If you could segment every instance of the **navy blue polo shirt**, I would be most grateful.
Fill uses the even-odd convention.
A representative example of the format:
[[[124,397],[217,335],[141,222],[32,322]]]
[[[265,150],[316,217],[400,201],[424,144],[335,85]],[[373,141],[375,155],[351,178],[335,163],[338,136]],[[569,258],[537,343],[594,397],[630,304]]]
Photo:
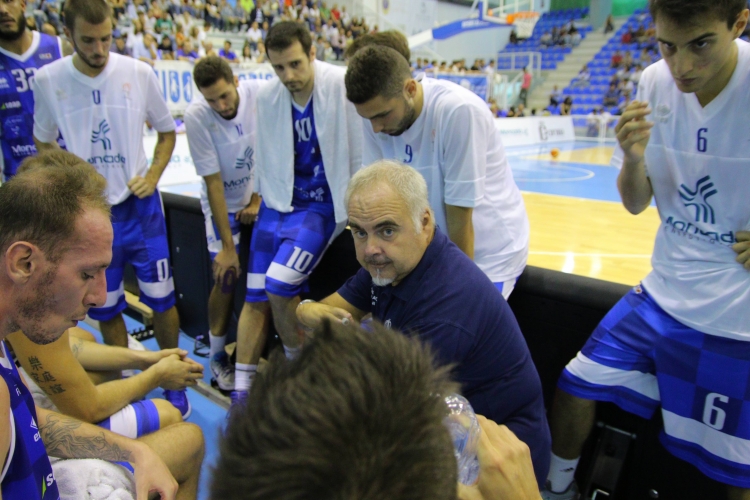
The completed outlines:
[[[396,286],[375,286],[367,269],[361,269],[337,291],[344,299],[358,309],[372,313],[374,318],[389,327],[420,338],[430,344],[442,364],[454,363],[453,379],[461,385],[463,394],[470,402],[476,413],[507,426],[531,448],[536,476],[541,484],[546,479],[549,466],[551,440],[544,407],[540,380],[517,322],[507,303],[490,279],[454,244],[437,228],[434,237],[417,266]]]

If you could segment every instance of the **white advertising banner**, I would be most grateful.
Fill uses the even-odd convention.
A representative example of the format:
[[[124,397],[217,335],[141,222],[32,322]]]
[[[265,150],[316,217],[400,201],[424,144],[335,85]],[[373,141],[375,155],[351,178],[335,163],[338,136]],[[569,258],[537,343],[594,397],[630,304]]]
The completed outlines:
[[[508,118],[496,118],[495,125],[500,132],[504,146],[519,146],[570,141],[575,141],[573,121],[571,116],[552,116],[548,117]]]
[[[184,113],[197,91],[193,80],[192,73],[194,64],[184,61],[166,61],[160,60],[155,62],[154,67],[162,94],[172,114],[176,116]],[[272,79],[275,75],[271,65],[267,63],[260,64],[250,63],[244,63],[233,67],[234,72],[240,80],[247,79]]]
[[[196,172],[190,153],[186,134],[177,134],[175,147],[170,160],[158,183],[158,187],[198,182],[203,179]],[[149,165],[151,164],[155,147],[157,142],[157,136],[155,132],[154,134],[144,136],[143,141],[145,151]]]

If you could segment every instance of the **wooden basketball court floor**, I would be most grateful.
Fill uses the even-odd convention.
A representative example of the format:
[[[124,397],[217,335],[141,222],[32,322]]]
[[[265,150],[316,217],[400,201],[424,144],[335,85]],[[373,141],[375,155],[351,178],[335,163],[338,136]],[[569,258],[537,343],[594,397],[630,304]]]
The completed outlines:
[[[534,146],[515,147],[506,145],[506,152],[515,180],[522,191],[530,222],[530,238],[529,265],[635,286],[651,269],[650,262],[655,235],[659,225],[658,213],[653,205],[637,216],[631,215],[622,206],[616,184],[618,169],[609,165],[614,146],[588,142],[571,142]],[[561,150],[557,158],[552,158],[550,151],[554,147]]]

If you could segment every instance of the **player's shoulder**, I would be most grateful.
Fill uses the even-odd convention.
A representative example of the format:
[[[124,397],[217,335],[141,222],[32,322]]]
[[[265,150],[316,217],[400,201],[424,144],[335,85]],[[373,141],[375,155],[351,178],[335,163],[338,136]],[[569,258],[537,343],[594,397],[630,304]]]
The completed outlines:
[[[662,59],[646,67],[643,71],[639,84],[643,87],[657,87],[665,90],[669,87],[674,86],[674,80],[665,59]],[[668,83],[667,87],[663,86]]]
[[[246,79],[240,81],[239,86],[239,90],[242,95],[256,95],[267,80],[259,79]]]
[[[425,106],[430,106],[434,108],[438,114],[446,116],[451,115],[458,111],[474,116],[491,115],[486,103],[475,93],[459,85],[449,81],[425,77],[422,81],[425,94]]]
[[[199,123],[205,123],[205,121],[211,119],[210,113],[211,109],[207,102],[199,92],[193,98],[192,102],[187,106],[184,117],[187,125],[192,121]]]
[[[64,78],[65,74],[68,72],[67,65],[72,64],[72,55],[57,59],[37,69],[34,78],[37,82],[41,83],[47,81],[59,81],[60,78]]]

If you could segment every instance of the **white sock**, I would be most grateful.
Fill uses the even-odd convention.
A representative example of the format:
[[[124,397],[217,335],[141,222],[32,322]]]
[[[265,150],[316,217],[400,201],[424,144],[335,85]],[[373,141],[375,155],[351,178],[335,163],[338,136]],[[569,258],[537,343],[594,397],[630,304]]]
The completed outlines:
[[[564,459],[559,457],[552,453],[551,456],[550,470],[548,475],[548,479],[550,483],[550,491],[557,493],[564,492],[574,480],[574,476],[580,457],[573,459]]]
[[[283,346],[284,351],[287,359],[291,361],[297,358],[300,352],[300,347],[290,348],[292,347]]]
[[[257,370],[257,365],[239,363],[235,363],[235,391],[244,391],[249,392],[252,384],[252,382]]]
[[[210,350],[210,358],[213,358],[215,354],[220,352],[224,352],[226,340],[226,335],[220,336],[214,336],[209,330]]]

